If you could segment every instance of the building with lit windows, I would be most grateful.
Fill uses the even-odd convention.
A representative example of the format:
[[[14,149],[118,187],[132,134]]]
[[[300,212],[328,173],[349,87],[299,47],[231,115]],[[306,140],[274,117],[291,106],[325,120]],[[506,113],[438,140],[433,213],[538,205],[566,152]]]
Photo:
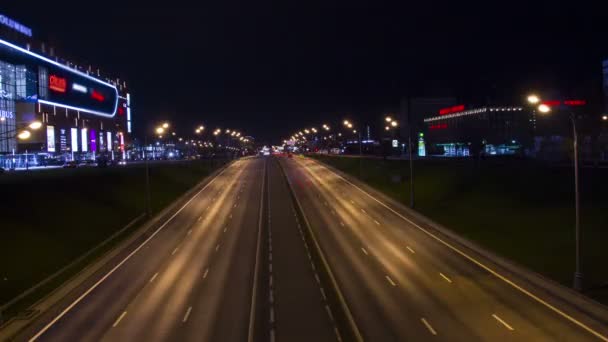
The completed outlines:
[[[124,81],[102,77],[99,70],[77,65],[58,57],[52,47],[35,40],[31,28],[0,14],[0,167],[17,168],[60,163],[72,160],[95,160],[101,158],[122,159],[131,131],[131,97]]]
[[[525,146],[530,146],[533,136],[534,119],[530,112],[519,106],[478,106],[468,107],[464,105],[457,105],[441,109],[437,112],[428,114],[423,120],[425,127],[425,137],[427,154],[450,157],[465,157],[479,154],[492,155],[510,155],[522,153]]]

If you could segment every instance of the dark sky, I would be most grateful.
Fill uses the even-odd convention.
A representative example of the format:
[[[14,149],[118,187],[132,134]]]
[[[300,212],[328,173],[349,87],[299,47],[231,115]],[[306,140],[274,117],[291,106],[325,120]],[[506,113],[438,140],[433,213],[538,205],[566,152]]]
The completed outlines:
[[[409,94],[419,96],[455,95],[464,100],[474,97],[497,96],[517,98],[531,90],[555,88],[577,96],[594,97],[600,92],[601,58],[608,58],[608,28],[605,10],[599,5],[547,1],[534,4],[511,2],[445,2],[417,1],[382,2],[280,1],[271,2],[236,0],[202,1],[193,2],[163,1],[160,6],[144,2],[120,1],[18,1],[3,1],[1,12],[32,27],[37,38],[54,42],[58,50],[72,56],[75,62],[99,66],[108,73],[127,80],[135,101],[135,127],[141,131],[145,123],[170,118],[182,132],[194,124],[238,128],[262,140],[279,140],[304,125],[319,124],[323,121],[338,121],[346,115],[366,121],[399,107],[399,97]]]

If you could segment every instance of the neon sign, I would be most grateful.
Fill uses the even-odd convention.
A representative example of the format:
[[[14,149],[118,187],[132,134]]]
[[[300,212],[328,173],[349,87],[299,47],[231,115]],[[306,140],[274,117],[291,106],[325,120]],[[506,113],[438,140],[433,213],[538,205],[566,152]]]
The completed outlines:
[[[564,105],[573,106],[582,106],[586,105],[586,100],[565,100],[564,103]]]
[[[446,123],[439,123],[441,124],[437,124],[431,125],[430,124],[429,129],[433,130],[442,129],[446,129],[448,128],[448,124]]]
[[[57,92],[64,93],[66,92],[67,82],[67,80],[58,76],[54,75],[50,75],[49,78],[49,88]]]
[[[465,107],[464,105],[457,105],[451,107],[440,109],[439,112],[440,115],[445,115],[462,111],[466,108]]]
[[[106,99],[105,98],[101,93],[96,90],[92,90],[91,94],[91,98],[92,98],[100,102],[102,102]]]
[[[1,14],[0,15],[0,24],[1,24],[14,30],[29,37],[32,37],[32,29],[12,19]]]

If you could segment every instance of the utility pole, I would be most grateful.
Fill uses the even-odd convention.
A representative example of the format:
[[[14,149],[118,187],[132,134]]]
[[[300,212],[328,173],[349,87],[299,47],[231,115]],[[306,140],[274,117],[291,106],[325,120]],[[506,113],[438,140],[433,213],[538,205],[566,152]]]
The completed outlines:
[[[415,205],[414,186],[413,160],[412,145],[412,123],[410,111],[410,101],[409,96],[402,100],[402,113],[406,115],[406,119],[408,132],[408,151],[409,159],[410,181],[410,207],[413,209]]]
[[[579,181],[579,171],[578,148],[578,135],[576,125],[576,117],[574,113],[570,113],[570,118],[572,122],[573,132],[574,161],[575,205],[575,265],[574,282],[573,286],[575,290],[582,291],[583,285],[583,276],[581,270],[580,242],[580,204]]]

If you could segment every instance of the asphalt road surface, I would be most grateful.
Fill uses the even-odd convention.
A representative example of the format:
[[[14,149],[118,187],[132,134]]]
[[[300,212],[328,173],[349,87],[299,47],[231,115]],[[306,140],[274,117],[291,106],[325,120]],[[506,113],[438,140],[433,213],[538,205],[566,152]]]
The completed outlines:
[[[247,341],[254,267],[258,236],[262,183],[265,159],[254,158],[237,161],[220,174],[189,202],[155,234],[134,250],[125,252],[117,266],[98,278],[91,280],[91,287],[77,297],[66,299],[59,309],[44,315],[17,339],[24,340],[63,341]]]
[[[314,160],[296,157],[282,161],[289,178],[332,269],[363,338],[369,341],[415,341],[432,340],[455,341],[597,341],[602,339],[528,296],[430,236],[397,213],[363,192],[356,186]]]
[[[334,323],[337,313],[327,303],[328,287],[320,281],[303,232],[306,228],[298,217],[278,161],[272,158],[247,158],[235,162],[215,177],[158,228],[127,248],[56,306],[36,319],[16,340],[70,341],[337,341],[341,334]],[[367,341],[601,341],[603,335],[556,309],[551,309],[482,266],[483,262],[473,261],[422,229],[400,213],[315,161],[298,157],[279,160],[334,275],[360,335]]]

